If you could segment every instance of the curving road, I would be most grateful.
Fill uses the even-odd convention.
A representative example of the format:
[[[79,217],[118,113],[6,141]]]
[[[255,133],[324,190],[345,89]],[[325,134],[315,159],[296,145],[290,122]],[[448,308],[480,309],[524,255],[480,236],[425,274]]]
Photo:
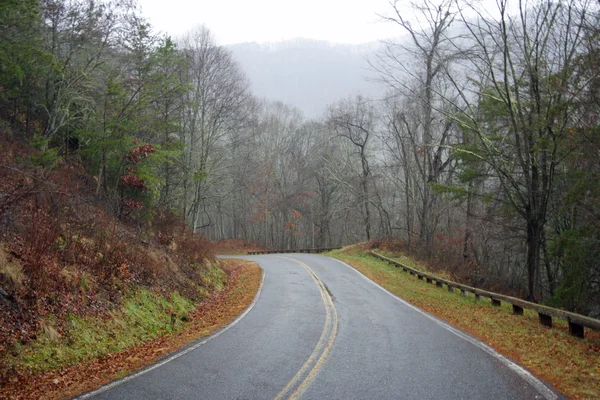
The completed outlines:
[[[265,272],[262,289],[253,307],[225,330],[208,339],[195,344],[156,365],[82,397],[100,399],[324,399],[555,399],[564,398],[523,369],[501,356],[479,341],[410,305],[381,288],[344,263],[318,255],[294,254],[242,257],[259,263]]]

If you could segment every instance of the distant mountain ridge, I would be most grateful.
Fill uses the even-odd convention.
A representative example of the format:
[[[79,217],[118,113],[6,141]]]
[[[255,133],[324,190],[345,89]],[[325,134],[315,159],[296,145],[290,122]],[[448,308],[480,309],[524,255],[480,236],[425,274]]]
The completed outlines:
[[[370,67],[366,59],[374,54],[381,45],[377,42],[354,45],[337,44],[321,41],[302,39],[288,41],[262,44],[254,43],[227,45],[251,81],[253,91],[258,97],[282,101],[299,108],[307,118],[318,118],[325,113],[328,105],[342,98],[358,93],[379,98],[383,89],[373,80],[377,75]]]

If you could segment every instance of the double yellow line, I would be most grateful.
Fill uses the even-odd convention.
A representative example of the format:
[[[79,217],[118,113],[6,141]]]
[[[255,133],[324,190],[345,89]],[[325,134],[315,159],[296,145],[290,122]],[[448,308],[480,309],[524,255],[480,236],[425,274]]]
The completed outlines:
[[[323,330],[320,338],[316,346],[310,356],[295,375],[281,391],[277,395],[273,400],[279,400],[286,397],[289,399],[299,399],[306,390],[312,383],[325,363],[332,349],[337,334],[338,322],[337,312],[331,296],[324,284],[318,277],[314,271],[306,264],[302,262],[288,257],[278,256],[280,258],[293,262],[302,266],[309,274],[318,286],[326,312],[326,318]]]

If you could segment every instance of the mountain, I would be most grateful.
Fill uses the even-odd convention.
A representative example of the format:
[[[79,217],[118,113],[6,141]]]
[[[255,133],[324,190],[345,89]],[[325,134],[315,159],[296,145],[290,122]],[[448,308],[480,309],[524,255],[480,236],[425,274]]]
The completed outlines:
[[[376,42],[359,45],[343,45],[304,39],[298,39],[291,41],[269,44],[246,43],[230,45],[228,47],[251,81],[253,91],[258,97],[281,101],[297,107],[309,118],[318,118],[324,114],[328,105],[342,98],[358,93],[377,98],[381,93],[380,86],[371,80],[377,76],[371,69],[366,59],[374,54],[381,44]]]

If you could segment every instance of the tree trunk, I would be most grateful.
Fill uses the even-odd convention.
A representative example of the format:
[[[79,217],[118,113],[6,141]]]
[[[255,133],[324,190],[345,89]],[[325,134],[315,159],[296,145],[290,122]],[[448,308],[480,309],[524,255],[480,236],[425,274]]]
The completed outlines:
[[[527,266],[528,288],[527,300],[532,301],[537,300],[536,296],[537,286],[537,279],[540,263],[540,254],[542,239],[543,225],[535,218],[529,218],[527,221]]]
[[[423,204],[421,212],[421,221],[420,232],[422,244],[424,250],[427,257],[430,257],[433,252],[434,243],[433,242],[434,229],[433,225],[433,219],[431,216],[433,208],[433,202],[434,200],[431,195],[429,187],[426,182],[424,189],[423,198]]]
[[[463,247],[463,262],[466,263],[470,261],[471,249],[472,233],[472,229],[473,205],[474,201],[472,192],[473,188],[473,183],[469,181],[468,187],[466,216],[465,233]]]
[[[368,186],[367,181],[367,177],[365,176],[362,181],[363,200],[364,204],[365,212],[364,220],[365,226],[365,230],[367,241],[370,241],[371,237],[370,215],[369,198]]]

